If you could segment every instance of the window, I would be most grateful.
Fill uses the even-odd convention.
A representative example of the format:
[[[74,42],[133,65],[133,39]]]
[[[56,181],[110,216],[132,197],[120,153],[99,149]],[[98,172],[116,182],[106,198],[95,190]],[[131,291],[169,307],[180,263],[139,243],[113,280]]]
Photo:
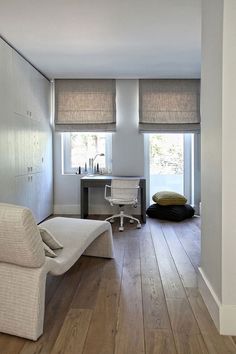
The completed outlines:
[[[111,172],[111,134],[107,133],[85,133],[72,132],[68,133],[62,133],[63,147],[63,173],[67,174],[72,173],[76,173],[81,167],[81,174],[85,173],[85,168],[87,165],[87,171],[89,168],[89,159],[93,158],[94,159],[97,154],[105,154],[102,156],[97,156],[94,162],[94,166],[99,165],[99,169],[104,171],[104,173]]]
[[[194,134],[178,134],[175,133],[171,134],[149,134],[149,156],[150,166],[149,171],[150,181],[150,200],[152,195],[158,191],[165,190],[174,191],[186,195],[189,203],[193,203],[194,198],[193,191],[194,190],[193,185],[193,140]]]

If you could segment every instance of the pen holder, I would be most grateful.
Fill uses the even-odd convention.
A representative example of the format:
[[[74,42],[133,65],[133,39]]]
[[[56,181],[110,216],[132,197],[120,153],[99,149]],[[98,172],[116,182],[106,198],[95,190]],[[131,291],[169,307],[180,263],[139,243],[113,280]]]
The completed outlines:
[[[93,162],[93,158],[89,158],[89,173],[94,173]]]

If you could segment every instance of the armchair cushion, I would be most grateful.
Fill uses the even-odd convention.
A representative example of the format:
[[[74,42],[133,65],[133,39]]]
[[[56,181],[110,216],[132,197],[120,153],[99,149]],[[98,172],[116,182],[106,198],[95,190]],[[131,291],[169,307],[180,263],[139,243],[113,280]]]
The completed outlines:
[[[184,220],[193,216],[195,211],[194,210],[191,205],[186,204],[184,205],[175,205],[163,206],[158,204],[154,204],[150,206],[149,207],[146,212],[149,217],[151,218],[155,218],[163,220],[177,221],[178,222]]]
[[[43,245],[38,228],[30,210],[23,207],[4,203],[0,203],[0,262],[5,262],[27,267],[34,268],[41,267],[45,262],[45,257]]]
[[[171,191],[161,191],[156,193],[152,196],[152,200],[158,204],[163,206],[176,205],[182,205],[186,204],[187,200],[184,196],[178,193]]]
[[[44,242],[43,243],[45,255],[46,256],[51,258],[55,258],[57,256],[55,252]]]
[[[63,249],[63,245],[57,240],[56,239],[49,230],[40,226],[39,225],[39,229],[42,240],[51,250]]]

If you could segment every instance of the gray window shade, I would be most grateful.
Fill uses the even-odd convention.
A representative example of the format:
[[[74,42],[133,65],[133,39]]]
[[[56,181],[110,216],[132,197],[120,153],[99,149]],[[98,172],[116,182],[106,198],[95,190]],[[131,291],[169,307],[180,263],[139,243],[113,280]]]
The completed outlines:
[[[57,79],[55,82],[55,130],[64,132],[69,131],[99,131],[108,132],[115,131],[116,125],[116,108],[115,99],[116,95],[115,80],[105,80],[101,79],[97,80],[93,79]]]
[[[200,130],[200,80],[196,79],[154,79],[156,80],[147,79],[143,80],[139,80],[139,128],[141,132],[153,132],[157,131],[168,132],[175,131],[192,132]]]

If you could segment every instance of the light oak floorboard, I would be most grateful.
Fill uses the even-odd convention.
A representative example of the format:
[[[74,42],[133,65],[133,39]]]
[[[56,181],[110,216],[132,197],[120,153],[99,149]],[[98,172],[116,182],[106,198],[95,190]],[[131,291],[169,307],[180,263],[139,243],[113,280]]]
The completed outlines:
[[[213,354],[215,353],[219,354],[222,353],[236,353],[235,343],[234,343],[232,338],[228,336],[224,336],[220,335],[215,326],[212,320],[204,302],[199,292],[194,289],[188,289],[188,298],[194,314],[198,323],[200,330],[202,334],[208,350],[208,352]]]
[[[85,340],[91,319],[92,315],[92,310],[84,309],[70,309],[66,317],[61,330],[58,336],[55,344],[50,354],[82,354]]]
[[[175,232],[183,248],[187,254],[191,262],[194,267],[196,272],[198,271],[198,268],[200,264],[200,252],[201,254],[200,241],[201,240],[196,237],[196,232],[193,232],[192,229],[188,228],[188,226],[185,222],[184,224],[178,224],[174,226]]]
[[[104,267],[107,261],[105,259],[85,256],[84,259],[84,270],[82,274],[81,278],[71,304],[71,308],[94,309],[96,303],[99,290],[103,272]]]
[[[156,220],[149,220],[149,222],[155,251],[161,276],[161,280],[163,285],[164,291],[166,298],[185,298],[185,292],[180,278],[175,265],[174,261],[171,256],[169,249],[164,237],[162,230],[161,223],[156,222]]]
[[[196,284],[196,275],[192,266],[185,252],[182,248],[171,226],[167,223],[158,223],[151,220],[150,225],[154,246],[156,253],[161,275],[161,279],[166,297],[167,305],[176,346],[178,354],[185,353],[184,348],[192,353],[195,349],[197,353],[207,353],[207,350],[197,322],[195,318],[190,305],[187,299],[184,283],[189,284]],[[175,285],[174,289],[181,289],[181,292],[173,291],[169,284],[173,284]],[[160,257],[160,252],[162,252],[162,257]],[[168,267],[164,266],[168,263]]]
[[[140,239],[140,248],[141,268],[142,290],[143,304],[144,320],[144,324],[145,328],[156,329],[171,329],[169,316],[167,310],[166,301],[162,285],[161,279],[153,246],[152,239],[150,233],[143,233]]]
[[[139,242],[138,238],[130,237],[127,241],[125,252],[123,271],[121,289],[118,317],[117,331],[115,343],[115,354],[141,354],[145,353],[144,342],[143,314],[142,309],[142,300],[140,264]]]
[[[25,343],[25,340],[22,338],[17,337],[8,335],[6,334],[0,334],[0,354],[16,354],[20,352],[20,351],[23,347]]]
[[[195,270],[181,243],[176,235],[175,231],[171,225],[169,224],[163,224],[162,226],[162,230],[166,241],[168,245],[170,252],[173,258],[178,272],[184,286],[185,287],[197,287],[197,275]]]
[[[162,329],[146,329],[145,331],[146,353],[149,354],[176,354],[176,348],[174,340],[173,333],[168,330]]]
[[[118,221],[113,226],[115,253],[115,260],[99,259],[82,256],[78,261],[64,276],[58,277],[48,276],[47,283],[44,334],[35,342],[0,333],[0,354],[144,354],[199,354],[204,353],[217,354],[236,353],[235,337],[221,336],[218,332],[197,289],[196,280],[200,257],[200,218],[194,218],[180,223],[164,222],[147,218],[147,225],[142,225],[141,230],[137,230],[135,226],[125,222],[125,229],[123,233],[118,232]],[[93,218],[103,220],[105,216],[93,216]]]
[[[178,353],[183,354],[206,354],[209,352],[208,351],[201,335],[200,334],[188,335],[184,334],[177,332],[179,333],[174,333],[174,335],[178,352]]]
[[[49,303],[46,310],[45,314],[44,331],[44,335],[39,338],[37,342],[30,341],[26,341],[24,346],[20,353],[21,354],[43,354],[50,353],[65,319],[66,315],[70,308],[70,304],[72,300],[82,275],[83,266],[83,262],[82,257],[79,262],[66,273],[61,283],[53,297]]]
[[[92,319],[84,349],[83,354],[95,354],[99,353],[104,354],[109,354],[114,352],[115,346],[115,339],[117,322],[120,291],[124,253],[124,242],[120,239],[113,239],[116,247],[116,258],[113,260],[108,260],[105,265],[95,308],[93,314]]]
[[[169,248],[169,257],[171,256],[173,260],[184,288],[186,295],[184,300],[167,298],[167,303],[177,350],[180,353],[203,353],[207,352],[212,353],[236,353],[236,347],[231,337],[227,336],[222,336],[218,333],[196,286],[191,287],[191,277],[193,274],[192,264],[197,275],[197,268],[200,255],[200,229],[190,219],[182,223],[158,223],[162,230],[167,244]],[[165,255],[168,256],[168,251]],[[155,238],[154,234],[151,236]]]

